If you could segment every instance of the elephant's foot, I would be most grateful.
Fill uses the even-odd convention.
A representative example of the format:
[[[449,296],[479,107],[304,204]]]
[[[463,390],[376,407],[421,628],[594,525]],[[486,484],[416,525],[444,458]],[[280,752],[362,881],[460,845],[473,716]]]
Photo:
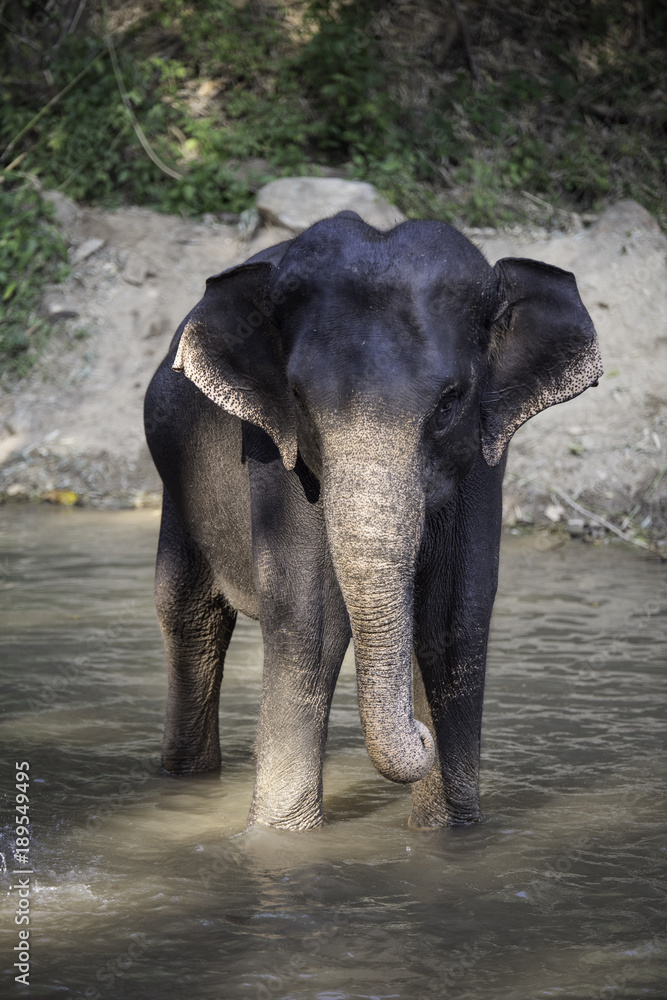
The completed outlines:
[[[301,832],[320,828],[324,825],[322,809],[317,810],[299,811],[271,810],[261,809],[253,802],[247,823],[247,828],[262,826],[297,832]]]
[[[441,771],[435,767],[422,781],[415,783],[412,787],[412,810],[409,820],[409,828],[414,829],[431,829],[452,826],[461,826],[479,822],[482,818],[478,790],[475,784],[469,781],[461,781],[456,789],[450,779],[445,783]]]
[[[318,781],[308,782],[305,787],[290,787],[284,782],[269,779],[265,774],[257,779],[247,823],[247,827],[264,826],[293,831],[304,831],[318,828],[323,825],[322,799]]]
[[[268,817],[251,813],[248,818],[246,829],[259,826],[269,827],[275,829],[288,830],[294,832],[303,832],[318,829],[323,826],[323,815],[306,817],[300,816],[296,817]]]
[[[408,821],[409,828],[415,830],[431,830],[445,827],[469,825],[475,823],[481,822],[482,816],[479,806],[465,810],[460,809],[454,810],[446,808],[441,809],[435,808],[425,809],[421,803],[419,808],[414,807]]]

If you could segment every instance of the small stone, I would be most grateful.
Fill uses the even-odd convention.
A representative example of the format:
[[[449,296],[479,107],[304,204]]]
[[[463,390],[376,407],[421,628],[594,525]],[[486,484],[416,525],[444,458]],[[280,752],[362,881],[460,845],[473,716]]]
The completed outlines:
[[[573,537],[582,537],[586,531],[586,524],[582,518],[570,518],[567,523],[567,532]]]
[[[559,504],[551,504],[546,507],[544,512],[546,517],[553,523],[557,523],[561,521],[565,513],[565,509]]]
[[[143,339],[150,339],[156,337],[163,337],[172,332],[172,325],[169,319],[165,317],[160,317],[152,321]]]
[[[6,488],[5,492],[8,497],[21,497],[29,495],[29,491],[23,484],[15,482],[11,484]]]
[[[48,303],[46,307],[48,317],[53,320],[75,318],[79,316],[80,312],[79,308],[72,303],[65,300],[55,300]]]
[[[590,236],[606,236],[611,235],[616,239],[622,232],[626,232],[630,235],[635,230],[659,234],[660,230],[659,224],[647,210],[636,202],[630,199],[624,199],[612,205],[603,212],[589,230]]]
[[[28,432],[30,431],[32,424],[30,415],[24,411],[15,411],[13,415],[6,421],[5,426],[8,433],[12,436]]]
[[[221,90],[224,83],[220,80],[204,80],[198,87],[197,92],[197,96],[201,98],[209,98],[217,96]]]
[[[122,276],[124,281],[135,286],[142,286],[147,275],[148,269],[146,261],[141,255],[134,253],[130,253],[123,269]]]
[[[243,211],[240,215],[238,225],[239,235],[244,239],[251,239],[260,225],[260,215],[256,208],[252,207]]]
[[[42,193],[42,199],[53,205],[56,220],[64,229],[71,229],[75,224],[78,218],[79,210],[75,202],[68,198],[59,191],[46,191]]]
[[[105,240],[98,238],[91,238],[80,245],[71,252],[71,264],[76,265],[82,263],[102,248],[105,244]]]

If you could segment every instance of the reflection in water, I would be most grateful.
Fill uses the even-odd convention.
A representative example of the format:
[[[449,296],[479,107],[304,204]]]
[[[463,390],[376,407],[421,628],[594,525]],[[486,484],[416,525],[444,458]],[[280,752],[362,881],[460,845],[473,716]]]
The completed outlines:
[[[408,830],[409,790],[386,781],[373,770],[363,747],[349,655],[335,696],[325,774],[326,828],[307,835],[257,829],[243,834],[253,781],[252,747],[261,677],[261,647],[258,626],[240,619],[229,651],[221,703],[222,776],[175,780],[159,773],[158,754],[166,686],[162,647],[152,602],[152,570],[158,521],[153,513],[105,513],[13,507],[0,510],[0,590],[9,613],[3,617],[3,725],[0,782],[5,803],[14,806],[14,760],[30,761],[33,877],[31,904],[31,997],[227,999],[254,998],[525,1000],[544,998],[666,997],[667,909],[665,905],[665,724],[664,631],[667,582],[660,564],[616,546],[562,545],[543,538],[506,538],[489,665],[483,749],[482,825],[425,834]],[[0,967],[13,995],[16,902],[8,875],[0,928]],[[13,820],[6,812],[2,850],[12,871]]]

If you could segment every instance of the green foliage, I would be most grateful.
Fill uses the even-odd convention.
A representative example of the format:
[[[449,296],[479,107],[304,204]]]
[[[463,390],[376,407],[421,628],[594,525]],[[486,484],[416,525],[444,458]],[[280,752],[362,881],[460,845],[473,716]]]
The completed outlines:
[[[341,167],[346,176],[370,181],[410,217],[430,217],[483,226],[522,220],[531,205],[531,218],[550,223],[559,209],[596,210],[609,197],[634,197],[667,224],[667,117],[664,106],[667,17],[663,0],[597,0],[545,6],[541,0],[509,0],[501,5],[466,5],[480,77],[474,82],[461,39],[448,49],[444,70],[435,66],[427,45],[410,50],[404,5],[368,0],[312,0],[279,4],[264,0],[174,0],[132,5],[133,27],[113,35],[121,82],[114,73],[102,22],[78,23],[77,2],[37,6],[27,0],[9,0],[1,5],[4,34],[0,38],[0,167],[14,166],[0,175],[0,359],[6,372],[20,375],[28,370],[50,330],[37,311],[44,284],[64,275],[66,250],[35,187],[17,175],[16,166],[79,201],[110,206],[126,202],[174,213],[240,212],[250,205],[255,190],[274,176],[317,172],[316,164]],[[455,15],[443,4],[433,23],[442,26]],[[150,158],[138,137],[140,128],[154,154]]]
[[[8,172],[0,172],[0,217],[3,221],[0,237],[0,362],[4,375],[21,376],[29,370],[50,332],[49,323],[37,313],[45,284],[64,280],[68,273],[66,246],[58,228],[53,222],[51,206],[44,202],[31,183]]]
[[[442,79],[431,63],[428,49],[402,50],[399,41],[407,35],[401,7],[374,0],[311,0],[299,3],[164,0],[150,5],[129,31],[115,35],[120,71],[131,109],[126,108],[108,56],[103,30],[66,30],[77,4],[54,5],[48,23],[37,28],[30,3],[14,0],[2,9],[13,30],[0,45],[8,75],[0,85],[0,151],[51,99],[56,98],[5,159],[25,153],[23,167],[77,200],[110,205],[126,202],[187,214],[244,210],[260,184],[274,176],[312,172],[314,164],[341,166],[348,176],[370,180],[407,212],[484,225],[520,218],[527,192],[556,205],[585,211],[598,208],[605,197],[634,196],[660,217],[667,213],[665,119],[636,109],[657,107],[665,56],[656,45],[667,36],[667,20],[660,0],[644,0],[641,19],[633,0],[564,4],[545,10],[541,0],[509,0],[486,13],[484,26],[470,24],[481,78],[473,82],[460,40],[451,49]],[[139,125],[156,156],[182,177],[170,177],[148,156],[135,131]],[[61,95],[68,83],[85,70],[80,83]],[[253,175],[241,167],[248,160],[259,161]],[[509,39],[514,47],[505,58],[497,53]],[[399,43],[387,50],[385,28]],[[606,121],[604,107],[613,102],[613,115]],[[476,17],[476,5],[469,5],[468,18]],[[444,6],[440,18],[454,17]]]
[[[387,161],[387,150],[400,148],[400,126],[396,119],[396,109],[388,94],[385,66],[377,41],[367,29],[373,12],[373,5],[366,1],[339,5],[327,0],[312,0],[309,9],[309,16],[314,28],[313,35],[288,68],[302,80],[316,116],[317,124],[310,133],[319,148],[338,158],[346,158],[352,155],[373,163]]]

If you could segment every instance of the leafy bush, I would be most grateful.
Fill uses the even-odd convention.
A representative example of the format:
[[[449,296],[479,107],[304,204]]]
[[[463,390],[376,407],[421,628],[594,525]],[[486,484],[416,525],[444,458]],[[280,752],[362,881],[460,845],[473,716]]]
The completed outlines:
[[[315,163],[342,168],[347,176],[370,180],[407,212],[488,225],[522,216],[526,191],[560,207],[595,210],[607,196],[637,198],[661,218],[667,213],[666,121],[660,87],[667,22],[660,0],[644,0],[640,18],[634,0],[564,4],[545,10],[541,0],[509,0],[478,13],[476,4],[466,8],[479,70],[475,81],[460,37],[448,50],[445,67],[435,68],[429,40],[412,50],[405,6],[372,0],[310,0],[306,2],[161,0],[161,4],[112,5],[121,84],[113,73],[101,18],[70,31],[80,5],[72,0],[48,6],[50,20],[40,28],[28,0],[7,0],[2,18],[12,29],[0,43],[0,56],[8,74],[0,81],[0,149],[23,132],[4,160],[25,153],[23,167],[77,200],[112,205],[122,201],[191,214],[245,209],[259,183],[285,173],[309,173]],[[446,4],[413,7],[436,27],[455,17]],[[140,125],[156,157],[181,177],[168,176],[147,154],[135,132]],[[131,7],[133,23],[122,31],[117,20]],[[254,177],[240,166],[250,158],[259,161]]]
[[[385,161],[390,150],[396,151],[400,148],[401,134],[395,107],[388,94],[385,66],[377,41],[367,29],[374,10],[373,4],[366,1],[341,5],[327,0],[315,0],[309,6],[309,17],[315,30],[308,42],[286,68],[301,79],[316,116],[317,126],[312,128],[311,137],[319,148],[336,158],[346,159],[352,154],[369,162]]]
[[[48,282],[62,281],[68,274],[66,246],[58,228],[53,222],[51,206],[44,201],[29,181],[3,171],[0,175],[0,217],[4,221],[0,230],[0,362],[4,375],[15,376],[24,374],[29,370],[50,332],[50,325],[38,312],[44,286]]]

